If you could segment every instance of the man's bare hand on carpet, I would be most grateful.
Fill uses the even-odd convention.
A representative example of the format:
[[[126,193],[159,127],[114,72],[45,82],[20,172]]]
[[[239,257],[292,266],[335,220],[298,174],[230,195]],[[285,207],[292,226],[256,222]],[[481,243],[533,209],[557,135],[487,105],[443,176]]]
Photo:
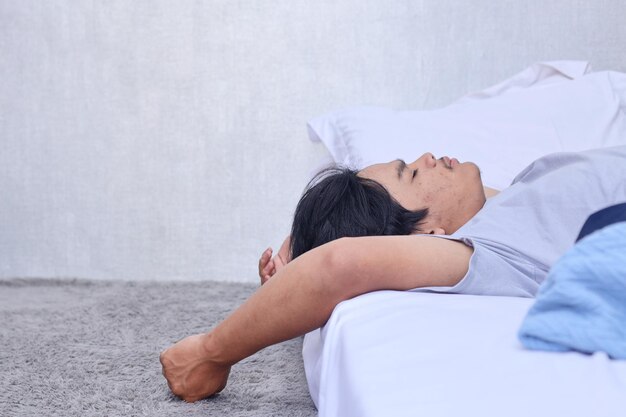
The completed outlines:
[[[160,358],[163,374],[167,381],[169,388],[175,395],[188,402],[194,402],[220,392],[225,388],[231,367],[220,363],[212,358],[211,352],[208,346],[209,334],[198,334],[183,339],[161,353]]]

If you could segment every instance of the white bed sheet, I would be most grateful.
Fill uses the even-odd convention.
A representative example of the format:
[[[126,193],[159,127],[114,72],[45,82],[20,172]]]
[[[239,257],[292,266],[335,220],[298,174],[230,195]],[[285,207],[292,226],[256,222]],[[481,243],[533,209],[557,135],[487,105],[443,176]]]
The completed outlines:
[[[626,415],[626,361],[612,361],[605,354],[551,353],[524,350],[516,336],[520,324],[534,300],[519,298],[382,291],[361,296],[338,305],[325,327],[305,335],[303,357],[311,395],[318,408],[320,417],[457,416],[545,416],[594,417]]]

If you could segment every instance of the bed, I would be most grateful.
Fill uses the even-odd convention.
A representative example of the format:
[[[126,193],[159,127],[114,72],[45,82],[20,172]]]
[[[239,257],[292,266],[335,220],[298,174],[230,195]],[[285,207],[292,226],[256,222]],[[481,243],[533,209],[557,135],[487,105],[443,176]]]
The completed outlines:
[[[334,416],[350,417],[387,416],[610,416],[623,415],[626,405],[626,361],[612,361],[606,354],[554,353],[524,350],[517,338],[517,331],[533,299],[383,291],[365,295],[340,304],[335,310],[327,325],[305,337],[303,356],[310,391],[321,417]]]
[[[519,343],[518,330],[535,299],[412,292],[383,291],[361,296],[338,305],[325,327],[305,335],[303,357],[310,392],[321,417],[392,416],[529,416],[613,416],[626,414],[626,361],[612,359],[604,353],[558,353],[527,350]],[[476,161],[481,167],[484,184],[498,188],[504,188],[520,170],[535,158],[552,152],[589,149],[626,143],[626,75],[613,72],[592,72],[587,62],[562,61],[536,64],[496,86],[471,94],[444,108],[430,111],[401,111],[372,107],[364,107],[341,110],[318,117],[309,123],[310,139],[324,143],[337,163],[359,167],[400,157],[409,160],[424,151]]]

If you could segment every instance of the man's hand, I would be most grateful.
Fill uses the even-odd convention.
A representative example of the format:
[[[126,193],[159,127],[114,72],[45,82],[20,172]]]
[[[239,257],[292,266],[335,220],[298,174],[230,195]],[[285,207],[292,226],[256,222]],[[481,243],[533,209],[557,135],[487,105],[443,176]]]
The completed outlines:
[[[207,340],[208,334],[198,334],[183,339],[161,353],[160,360],[162,367],[162,372],[167,381],[170,390],[176,395],[185,401],[192,402],[205,398],[220,392],[225,388],[231,367],[223,365],[211,359],[210,351],[207,347]]]
[[[290,241],[290,235],[284,241],[278,253],[272,258],[272,248],[269,248],[264,251],[259,260],[259,264],[258,268],[261,281],[261,285],[262,285],[273,276],[283,267],[290,261],[289,251]]]

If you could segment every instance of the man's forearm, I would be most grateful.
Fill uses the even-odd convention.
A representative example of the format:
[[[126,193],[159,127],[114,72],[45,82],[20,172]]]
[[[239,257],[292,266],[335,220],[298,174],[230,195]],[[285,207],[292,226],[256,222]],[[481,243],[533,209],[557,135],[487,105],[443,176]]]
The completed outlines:
[[[293,338],[320,327],[327,321],[336,305],[351,295],[341,284],[341,278],[337,273],[336,262],[333,261],[333,251],[337,245],[331,243],[311,251],[290,263],[282,269],[239,308],[207,335],[206,344],[208,351],[215,355],[213,359],[225,364],[231,365],[267,346]]]

